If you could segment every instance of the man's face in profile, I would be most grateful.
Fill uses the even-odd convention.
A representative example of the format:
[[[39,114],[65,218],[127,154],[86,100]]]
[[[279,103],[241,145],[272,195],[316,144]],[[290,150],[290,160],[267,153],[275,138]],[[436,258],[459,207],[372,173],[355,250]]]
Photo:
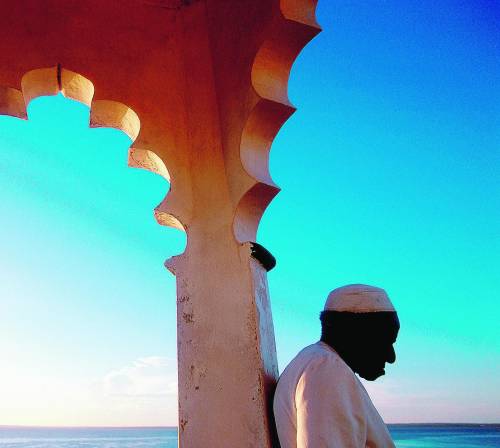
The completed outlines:
[[[358,337],[354,338],[354,343],[351,348],[352,352],[348,357],[351,368],[363,378],[367,380],[372,381],[385,374],[385,363],[395,363],[396,356],[393,345],[396,341],[400,326],[398,317],[396,313],[387,313],[372,313],[366,317],[365,321],[358,329]]]
[[[372,381],[385,374],[385,363],[395,363],[396,356],[393,345],[396,340],[400,326],[399,320],[396,312],[372,312],[360,313],[331,311],[322,313],[323,330],[322,339],[335,349],[352,370],[364,379]]]

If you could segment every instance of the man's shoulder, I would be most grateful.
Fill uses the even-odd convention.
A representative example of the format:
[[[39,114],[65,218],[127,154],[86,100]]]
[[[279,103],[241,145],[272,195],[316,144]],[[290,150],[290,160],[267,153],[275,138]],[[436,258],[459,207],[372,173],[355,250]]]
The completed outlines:
[[[336,351],[324,342],[320,341],[303,349],[305,355],[308,359],[306,370],[321,368],[325,368],[331,371],[335,371],[342,372],[348,375],[355,375],[352,371]]]
[[[327,361],[335,363],[342,360],[336,351],[325,343],[320,341],[306,347],[300,351],[296,357],[296,359],[304,358],[309,360],[312,362]]]
[[[341,358],[338,353],[326,344],[321,341],[306,347],[300,351],[287,367],[283,373],[283,375],[299,375],[308,370],[320,368],[325,368],[343,371],[344,370],[350,370],[349,368]]]

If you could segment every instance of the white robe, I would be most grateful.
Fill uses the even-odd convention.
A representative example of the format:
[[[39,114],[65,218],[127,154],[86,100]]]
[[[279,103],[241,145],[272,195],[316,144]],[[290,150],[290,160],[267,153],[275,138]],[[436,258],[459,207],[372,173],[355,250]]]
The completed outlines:
[[[281,448],[391,448],[395,446],[385,424],[370,399],[365,389],[355,374],[333,349],[322,341],[305,348],[292,360],[279,379],[274,400],[274,411]]]

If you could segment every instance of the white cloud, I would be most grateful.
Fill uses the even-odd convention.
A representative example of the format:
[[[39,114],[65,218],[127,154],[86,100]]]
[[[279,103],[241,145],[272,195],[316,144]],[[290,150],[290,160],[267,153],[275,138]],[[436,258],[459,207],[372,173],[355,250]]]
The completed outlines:
[[[159,356],[151,356],[138,359],[129,365],[109,372],[96,385],[96,389],[103,395],[109,397],[134,398],[177,397],[177,369],[175,360]]]

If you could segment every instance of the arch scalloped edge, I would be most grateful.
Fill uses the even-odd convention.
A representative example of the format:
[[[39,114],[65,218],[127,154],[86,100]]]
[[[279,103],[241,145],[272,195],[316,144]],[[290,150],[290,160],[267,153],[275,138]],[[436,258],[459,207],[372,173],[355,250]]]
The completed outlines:
[[[41,96],[53,96],[60,93],[67,98],[77,101],[91,107],[92,99],[94,95],[94,87],[92,82],[83,76],[77,73],[57,65],[57,66],[46,68],[39,68],[26,72],[20,81],[26,107],[34,99]]]
[[[60,93],[67,98],[80,102],[90,107],[90,128],[96,128],[102,127],[118,129],[125,133],[133,142],[137,140],[140,130],[140,119],[131,108],[120,102],[108,100],[93,100],[94,92],[94,86],[92,82],[80,74],[63,68],[58,65],[53,67],[33,69],[27,72],[21,79],[21,91],[13,88],[0,86],[0,114],[27,119],[27,106],[32,100],[41,96],[53,96]],[[160,175],[170,182],[170,174],[163,160],[153,151],[136,147],[130,147],[128,157],[128,166],[145,169]],[[166,199],[154,209],[154,216],[159,224],[173,227],[185,231],[184,227],[176,216],[164,210]]]
[[[233,228],[235,236],[238,242],[243,243],[256,240],[257,229],[261,219],[267,207],[280,190],[277,186],[262,182],[256,182],[242,197],[238,204],[233,223]]]
[[[157,223],[161,225],[170,227],[175,228],[184,232],[187,232],[186,226],[182,225],[180,213],[175,212],[176,197],[173,192],[171,187],[162,202],[154,209],[154,215]]]
[[[285,18],[311,26],[320,29],[320,27],[316,19],[316,11],[318,0],[280,0],[280,8],[282,13]]]
[[[23,95],[21,91],[13,88],[9,87],[0,86],[0,115],[4,115],[13,117],[25,120],[27,119],[27,113]]]
[[[244,170],[256,181],[275,185],[269,172],[269,157],[271,146],[276,136],[281,128],[291,115],[295,112],[295,108],[291,106],[264,99],[260,99],[250,113],[243,129],[240,145],[240,157]]]
[[[153,151],[147,149],[143,149],[133,146],[129,148],[128,159],[128,166],[130,167],[142,169],[150,171],[159,175],[166,179],[170,183],[170,174],[165,164],[161,158]]]
[[[302,16],[298,15],[298,9],[291,8],[287,13],[293,20],[284,16],[274,24],[270,37],[263,42],[254,59],[251,71],[252,86],[260,97],[284,104],[290,105],[288,97],[288,81],[293,64],[300,53],[304,48],[321,30],[315,23],[304,23],[309,15]],[[294,0],[295,3],[305,3],[305,0]]]
[[[159,175],[169,182],[171,182],[170,174],[164,162],[154,151],[138,148],[134,146],[129,149],[128,163],[129,167],[144,169]],[[184,226],[174,213],[169,210],[171,195],[170,190],[163,200],[154,210],[154,216],[158,224],[165,226],[176,228],[185,232],[185,228]]]
[[[124,104],[116,101],[108,100],[94,100],[91,105],[90,118],[90,127],[95,128],[101,127],[118,129],[125,133],[132,141],[136,140],[139,134],[140,128],[140,120],[136,113],[130,108]]]
[[[249,187],[241,196],[237,204],[233,222],[233,230],[236,238],[240,243],[255,241],[259,223],[267,207],[280,190],[274,183],[269,172],[269,153],[275,137],[283,125],[295,111],[288,98],[288,81],[293,64],[302,50],[321,30],[316,21],[315,13],[318,0],[280,0],[280,8],[282,15],[270,28],[270,37],[265,40],[257,52],[251,68],[251,84],[258,98],[256,105],[249,115],[243,129],[240,145],[240,157],[243,169],[252,180]]]
[[[240,159],[246,180],[243,184],[243,191],[237,204],[233,221],[233,229],[235,237],[240,243],[255,241],[259,223],[267,207],[280,190],[271,177],[269,170],[269,156],[272,142],[282,126],[296,110],[291,106],[260,98],[248,117],[244,126],[240,143]]]
[[[82,103],[90,107],[90,127],[105,127],[118,129],[125,133],[132,141],[136,140],[140,130],[140,120],[136,113],[129,107],[117,101],[105,100],[93,100],[94,92],[94,86],[92,82],[83,76],[70,70],[63,68],[59,65],[47,68],[40,68],[29,71],[22,77],[21,82],[22,91],[26,108],[33,99],[42,96],[53,96],[60,93],[68,98]]]
[[[173,214],[161,211],[157,206],[154,211],[154,215],[157,222],[159,225],[170,227],[186,232],[186,230],[182,223]]]

